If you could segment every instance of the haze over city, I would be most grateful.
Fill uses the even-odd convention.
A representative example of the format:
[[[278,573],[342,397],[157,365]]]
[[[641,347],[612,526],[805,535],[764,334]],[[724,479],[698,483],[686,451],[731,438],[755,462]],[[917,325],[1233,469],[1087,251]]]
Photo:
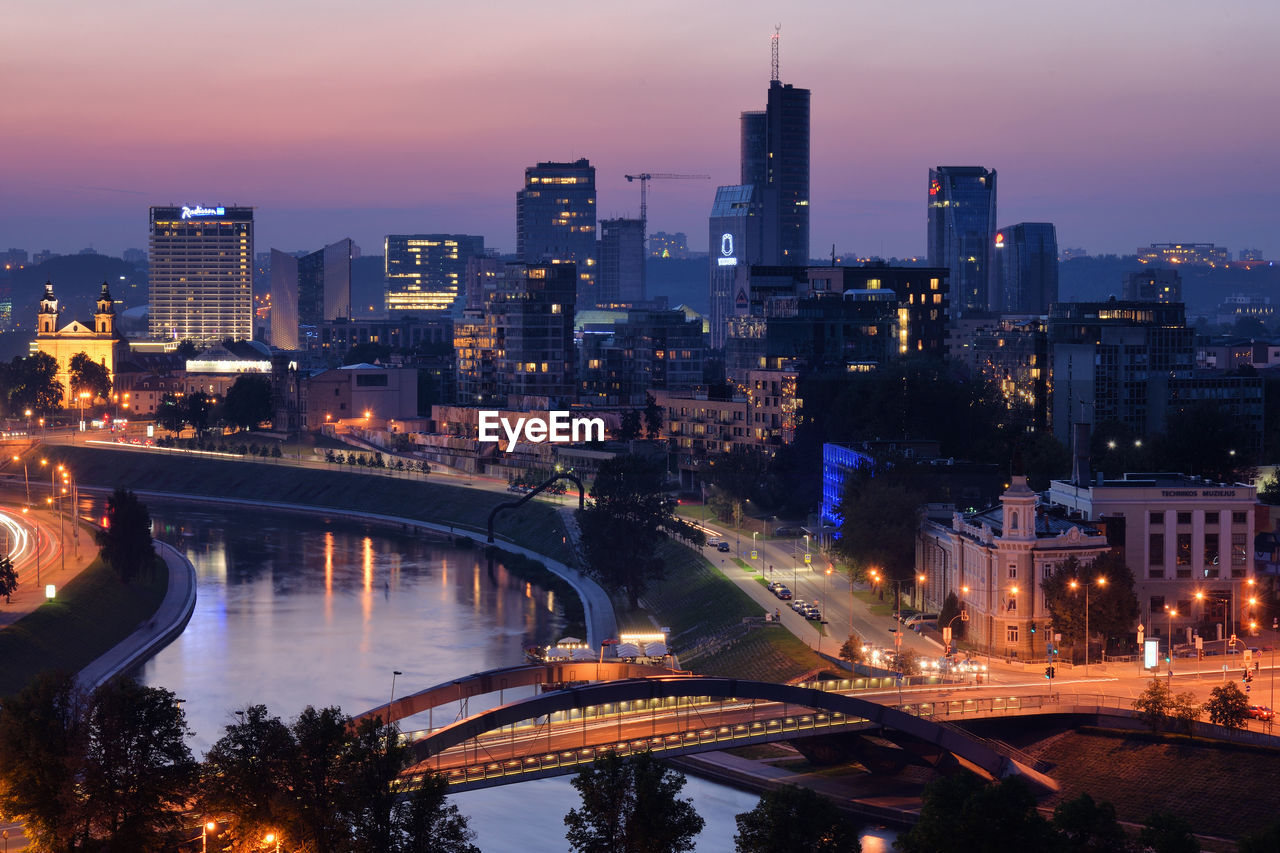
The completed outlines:
[[[737,183],[739,112],[759,108],[769,77],[769,38],[781,23],[781,80],[812,90],[812,252],[909,257],[924,254],[927,173],[936,164],[982,165],[1000,172],[999,222],[1053,221],[1060,246],[1121,254],[1155,241],[1193,240],[1280,254],[1277,211],[1269,196],[1280,177],[1275,151],[1280,63],[1269,43],[1280,22],[1276,3],[1098,2],[1052,5],[1007,2],[886,4],[804,3],[607,4],[495,2],[462,6],[392,2],[228,2],[201,9],[150,0],[121,6],[21,0],[7,7],[3,70],[9,113],[0,232],[4,245],[71,253],[87,246],[109,254],[146,245],[148,205],[174,203],[254,205],[260,248],[308,249],[347,235],[373,253],[388,232],[477,232],[502,252],[515,249],[514,196],[526,165],[587,156],[597,168],[600,216],[638,215],[639,191],[622,176],[642,171],[708,174],[711,180],[663,182],[650,187],[650,229],[687,232],[692,249],[706,250],[707,217],[716,185]]]

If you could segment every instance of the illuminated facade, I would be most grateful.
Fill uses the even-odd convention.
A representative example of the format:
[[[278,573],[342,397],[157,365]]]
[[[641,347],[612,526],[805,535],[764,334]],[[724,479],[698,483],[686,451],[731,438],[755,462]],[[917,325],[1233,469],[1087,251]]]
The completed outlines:
[[[1051,223],[1030,222],[1000,228],[995,237],[995,251],[998,267],[1001,298],[1000,312],[1005,314],[1036,315],[1047,314],[1050,305],[1058,301],[1058,264],[1055,226]]]
[[[1227,265],[1230,261],[1230,250],[1211,243],[1154,243],[1146,247],[1140,247],[1137,251],[1138,261],[1145,264],[1161,264],[1215,266]]]
[[[737,312],[737,306],[745,304],[746,294],[737,284],[740,269],[761,263],[763,255],[763,209],[759,187],[749,184],[718,187],[709,220],[710,339],[712,348],[723,348],[726,340],[728,319]]]
[[[63,407],[75,408],[82,402],[73,391],[70,376],[70,360],[82,352],[93,361],[103,365],[114,384],[117,367],[128,353],[128,344],[115,329],[115,312],[112,299],[105,282],[97,302],[92,327],[75,320],[58,329],[59,306],[51,283],[46,283],[44,296],[40,302],[37,319],[37,335],[31,350],[54,357],[58,365],[57,379],[63,386]]]
[[[461,316],[466,288],[468,265],[473,259],[484,256],[484,237],[464,234],[423,234],[419,235],[388,235],[385,240],[386,310],[393,315],[415,312],[422,313],[446,312],[453,316]]]
[[[253,338],[253,310],[254,232],[252,207],[205,207],[199,205],[180,207],[150,207],[150,286],[149,337],[162,340],[191,340],[202,346],[227,339],[246,340]]]
[[[978,167],[939,167],[929,170],[928,201],[928,265],[949,268],[953,316],[960,317],[968,313],[1003,310],[994,261],[996,225],[996,171]]]
[[[517,194],[517,254],[521,262],[528,264],[577,264],[577,305],[585,309],[597,305],[597,233],[595,169],[586,158],[572,162],[541,162],[525,170],[524,186]]]

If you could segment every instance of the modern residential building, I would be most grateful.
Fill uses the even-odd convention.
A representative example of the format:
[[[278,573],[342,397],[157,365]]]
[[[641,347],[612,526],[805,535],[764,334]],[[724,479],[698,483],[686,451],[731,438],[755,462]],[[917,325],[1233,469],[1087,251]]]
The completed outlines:
[[[354,243],[348,237],[314,252],[298,256],[272,249],[270,262],[271,310],[271,343],[278,348],[289,350],[314,347],[318,327],[326,322],[349,318],[351,313],[351,264]]]
[[[606,307],[632,306],[646,299],[645,273],[644,222],[639,219],[618,218],[600,221],[599,263],[597,304]]]
[[[577,307],[593,307],[597,302],[597,231],[595,169],[585,157],[572,162],[541,162],[525,169],[524,187],[517,194],[517,257],[525,264],[576,264]]]
[[[253,338],[253,303],[254,241],[253,207],[191,206],[150,208],[150,290],[149,337],[162,340],[191,340],[201,346],[228,339],[245,340]]]
[[[1172,302],[1182,302],[1182,280],[1178,270],[1171,268],[1149,268],[1151,269],[1128,273],[1125,278],[1122,293],[1123,299],[1127,301]]]
[[[941,358],[947,354],[947,338],[951,322],[951,300],[949,270],[943,267],[916,267],[894,266],[881,262],[870,262],[860,266],[809,267],[807,273],[810,293],[817,296],[826,293],[842,293],[848,298],[869,299],[892,296],[896,312],[893,347],[898,355],[919,354]]]
[[[1220,266],[1228,264],[1231,260],[1229,249],[1210,243],[1153,243],[1146,247],[1138,247],[1137,254],[1139,262],[1145,264],[1169,265]]]
[[[969,313],[1002,310],[994,255],[996,226],[996,171],[978,167],[940,166],[929,170],[928,199],[928,264],[932,267],[946,267],[950,270],[951,303],[952,315],[959,318]]]
[[[1051,481],[1048,501],[1080,515],[1085,521],[1108,519],[1120,521],[1126,563],[1134,575],[1141,620],[1148,636],[1166,637],[1170,626],[1176,643],[1190,642],[1191,630],[1198,625],[1205,640],[1224,638],[1243,630],[1257,609],[1250,604],[1256,495],[1253,485],[1209,482],[1179,474],[1157,473],[1125,473],[1122,477],[1085,482]]]
[[[579,402],[610,406],[639,406],[644,404],[648,392],[655,389],[689,391],[702,384],[707,345],[700,318],[691,318],[679,309],[630,309],[624,317],[609,325],[607,333],[583,334],[579,362]]]
[[[1003,314],[1034,315],[1048,314],[1049,306],[1058,301],[1058,255],[1055,226],[1051,223],[1037,222],[1024,222],[1000,228],[995,237],[995,251],[1000,281],[999,288],[1001,299],[999,310]]]
[[[384,246],[384,260],[386,281],[385,304],[388,314],[394,317],[405,313],[461,315],[468,265],[475,258],[485,255],[484,236],[460,234],[387,235]]]

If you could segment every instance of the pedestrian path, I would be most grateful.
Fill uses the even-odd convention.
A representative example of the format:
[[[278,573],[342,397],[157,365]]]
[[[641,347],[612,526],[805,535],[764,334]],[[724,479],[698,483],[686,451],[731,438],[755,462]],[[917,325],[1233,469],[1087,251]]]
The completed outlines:
[[[38,560],[22,559],[16,566],[19,585],[7,604],[0,598],[0,629],[16,622],[46,603],[47,588],[52,584],[56,593],[91,564],[99,553],[90,526],[72,520],[69,516],[63,519],[62,532],[60,537],[58,514],[42,510],[24,514],[14,506],[3,507],[3,512],[28,531],[27,535],[35,542],[38,527],[40,544]]]

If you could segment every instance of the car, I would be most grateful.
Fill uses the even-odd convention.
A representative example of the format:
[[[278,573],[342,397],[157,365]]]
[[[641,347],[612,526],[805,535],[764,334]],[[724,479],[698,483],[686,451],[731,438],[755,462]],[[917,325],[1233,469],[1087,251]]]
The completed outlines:
[[[802,599],[796,598],[791,601],[790,607],[797,612],[802,612],[807,603]]]
[[[710,547],[718,547],[722,540],[718,537],[708,537],[706,544]]]
[[[815,605],[809,605],[805,611],[806,618],[811,621],[820,621],[822,618],[822,613],[820,608]]]
[[[1272,709],[1266,706],[1252,705],[1248,709],[1248,713],[1251,718],[1267,721],[1272,720],[1274,715]]]
[[[792,599],[792,592],[786,586],[778,586],[780,587],[774,590],[774,594],[781,600],[788,601]]]
[[[726,542],[722,541],[716,546],[718,552],[722,552],[727,553],[731,551],[731,546]]]

